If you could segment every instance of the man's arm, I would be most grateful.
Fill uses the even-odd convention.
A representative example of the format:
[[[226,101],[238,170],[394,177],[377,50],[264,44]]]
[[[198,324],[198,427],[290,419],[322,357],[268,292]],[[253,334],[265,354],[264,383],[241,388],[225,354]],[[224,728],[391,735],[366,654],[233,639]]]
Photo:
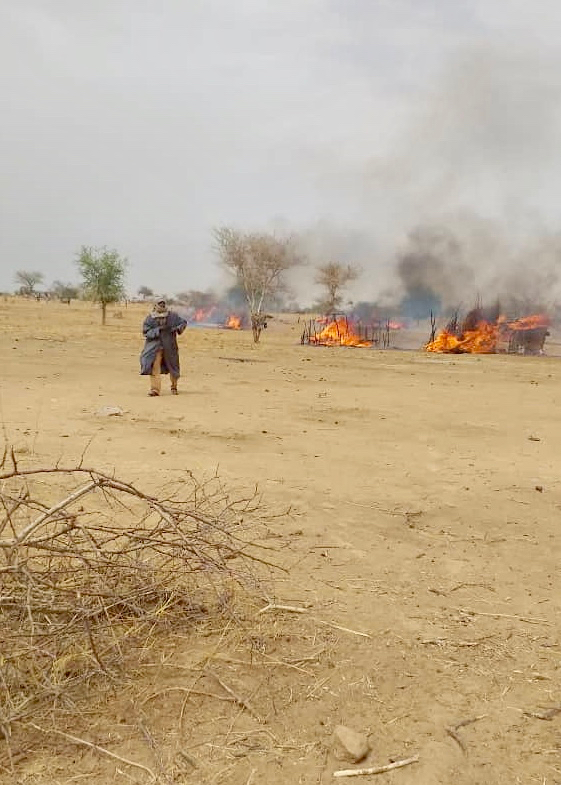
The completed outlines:
[[[188,323],[185,319],[177,314],[174,314],[175,318],[174,317],[174,322],[171,328],[172,332],[176,333],[178,335],[182,334],[186,327]]]
[[[153,318],[149,316],[145,320],[143,324],[143,334],[146,339],[151,340],[159,337],[160,333],[160,327]]]

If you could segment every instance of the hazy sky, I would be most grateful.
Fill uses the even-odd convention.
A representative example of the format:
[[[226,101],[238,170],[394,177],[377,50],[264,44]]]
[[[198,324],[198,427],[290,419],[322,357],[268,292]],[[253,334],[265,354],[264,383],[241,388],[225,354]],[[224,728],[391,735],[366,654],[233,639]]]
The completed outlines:
[[[324,254],[334,251],[383,271],[392,248],[417,221],[440,219],[449,211],[468,211],[531,232],[530,226],[554,226],[560,202],[560,70],[561,4],[555,0],[89,0],[0,0],[0,198],[0,289],[11,289],[16,269],[43,270],[47,281],[77,279],[72,261],[81,244],[113,246],[130,259],[129,289],[145,284],[165,293],[209,286],[221,279],[211,248],[210,229],[217,224],[310,231]]]

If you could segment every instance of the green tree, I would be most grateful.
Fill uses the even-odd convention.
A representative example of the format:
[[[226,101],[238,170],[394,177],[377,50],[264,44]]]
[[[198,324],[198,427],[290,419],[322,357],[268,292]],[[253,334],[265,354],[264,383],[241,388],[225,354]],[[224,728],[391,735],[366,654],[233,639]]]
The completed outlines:
[[[43,282],[44,278],[43,273],[35,271],[30,271],[18,270],[15,275],[15,280],[19,287],[19,294],[30,296],[35,294],[35,287]]]
[[[116,250],[111,250],[106,247],[92,247],[82,246],[76,262],[82,278],[84,292],[87,298],[100,304],[102,313],[102,325],[106,324],[106,309],[108,304],[116,302],[124,298],[125,294],[124,282],[127,265],[127,259],[121,258]]]

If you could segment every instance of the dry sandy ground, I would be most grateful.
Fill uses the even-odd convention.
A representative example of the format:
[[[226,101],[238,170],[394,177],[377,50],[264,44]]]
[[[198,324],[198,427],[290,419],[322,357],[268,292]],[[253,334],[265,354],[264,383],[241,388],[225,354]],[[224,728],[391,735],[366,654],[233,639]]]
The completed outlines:
[[[1,408],[7,433],[24,461],[46,464],[64,456],[66,464],[77,459],[88,443],[88,462],[152,489],[189,469],[202,477],[216,470],[232,486],[249,487],[257,481],[271,509],[293,508],[276,526],[291,538],[291,573],[273,583],[275,601],[308,607],[306,615],[277,614],[267,623],[255,620],[256,635],[236,635],[222,646],[223,678],[251,699],[266,725],[229,704],[202,697],[188,710],[183,737],[176,732],[181,695],[152,701],[144,714],[144,737],[127,717],[120,698],[75,726],[86,738],[166,774],[168,782],[290,785],[328,783],[341,764],[332,755],[331,730],[339,722],[370,734],[369,766],[419,754],[419,763],[374,779],[404,785],[523,783],[561,783],[560,715],[547,720],[530,715],[561,704],[559,689],[561,595],[559,591],[561,430],[561,359],[495,356],[429,356],[420,352],[329,349],[301,346],[295,318],[277,318],[255,348],[248,333],[190,328],[181,339],[183,374],[180,397],[147,398],[147,380],[138,376],[142,307],[130,306],[101,329],[98,311],[90,307],[7,301],[0,303]],[[148,782],[144,773],[54,738],[36,740],[40,750],[22,754],[17,774],[21,783]],[[215,644],[218,631],[209,630],[206,638],[182,636],[170,648],[173,663],[190,663]],[[152,671],[151,688],[188,683],[189,672],[163,667]],[[95,413],[103,404],[122,407],[123,417],[99,418]],[[250,653],[258,650],[278,665],[267,669],[263,658],[250,666]],[[456,739],[446,730],[474,717],[480,719],[457,730]],[[333,624],[367,634],[369,638],[335,628]]]

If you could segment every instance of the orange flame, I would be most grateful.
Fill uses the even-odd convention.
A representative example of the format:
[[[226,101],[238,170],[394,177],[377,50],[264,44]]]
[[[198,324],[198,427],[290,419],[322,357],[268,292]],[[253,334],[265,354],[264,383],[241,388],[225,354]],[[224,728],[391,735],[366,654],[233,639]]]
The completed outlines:
[[[343,317],[339,317],[332,321],[319,333],[310,337],[310,343],[328,346],[343,346],[366,347],[372,346],[372,342],[363,339],[357,334],[353,330],[352,324]]]
[[[445,330],[440,333],[435,340],[426,346],[427,352],[452,353],[494,353],[496,349],[496,345],[498,337],[498,325],[494,325],[487,322],[480,322],[477,326],[475,330],[470,330],[465,332],[459,337]]]
[[[514,332],[546,328],[549,323],[548,317],[540,313],[509,322],[505,316],[500,316],[495,324],[484,320],[480,321],[474,330],[465,330],[459,336],[444,329],[433,341],[428,343],[425,348],[427,352],[446,353],[472,353],[483,354],[496,352],[499,341],[508,342]]]
[[[209,320],[212,316],[215,310],[215,306],[210,306],[212,307],[206,309],[202,308],[196,310],[193,316],[193,320],[196,322],[204,322]]]
[[[507,323],[510,330],[529,330],[541,328],[548,328],[550,321],[546,314],[536,314],[529,316],[523,317],[514,321]],[[501,316],[498,321],[501,325]]]
[[[224,326],[229,329],[238,330],[242,329],[242,321],[240,317],[234,314],[230,314],[227,319]]]

